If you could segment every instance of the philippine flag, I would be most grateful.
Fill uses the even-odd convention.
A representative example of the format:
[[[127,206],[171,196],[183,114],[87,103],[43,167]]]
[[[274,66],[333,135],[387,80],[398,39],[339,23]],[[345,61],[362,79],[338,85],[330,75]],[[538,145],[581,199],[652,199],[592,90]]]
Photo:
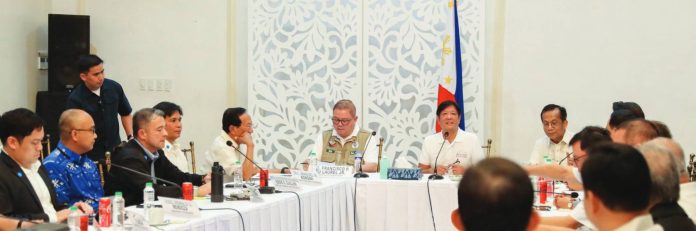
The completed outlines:
[[[448,25],[442,43],[442,55],[441,59],[442,75],[439,80],[437,105],[436,106],[445,101],[450,100],[454,101],[459,105],[462,112],[459,125],[462,130],[465,130],[465,125],[463,98],[462,75],[461,53],[459,31],[459,27],[457,11],[457,5],[456,0],[448,2]],[[436,133],[441,130],[439,123],[436,123]]]

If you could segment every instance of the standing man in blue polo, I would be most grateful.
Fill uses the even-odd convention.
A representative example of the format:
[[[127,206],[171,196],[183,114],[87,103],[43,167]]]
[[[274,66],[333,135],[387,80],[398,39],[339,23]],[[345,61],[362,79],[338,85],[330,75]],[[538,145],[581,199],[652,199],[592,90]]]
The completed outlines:
[[[77,86],[69,96],[66,105],[67,109],[80,109],[86,111],[94,120],[97,137],[94,147],[87,155],[91,160],[99,160],[104,159],[104,152],[110,150],[121,142],[118,119],[119,116],[129,140],[132,136],[132,118],[131,113],[132,109],[126,96],[120,84],[110,79],[105,79],[103,60],[97,56],[91,54],[80,57],[77,63],[77,68],[80,73],[80,77],[83,83]]]

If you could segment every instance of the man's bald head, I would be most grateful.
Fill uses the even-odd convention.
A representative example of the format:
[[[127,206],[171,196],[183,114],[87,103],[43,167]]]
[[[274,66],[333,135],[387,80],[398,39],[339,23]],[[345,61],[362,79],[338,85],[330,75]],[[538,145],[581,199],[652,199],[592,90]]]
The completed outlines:
[[[79,129],[79,126],[86,123],[92,119],[90,115],[84,111],[79,109],[68,109],[62,113],[59,119],[59,126],[61,133],[61,139],[64,140],[70,139],[70,135],[71,131],[75,129]]]
[[[97,137],[95,130],[95,123],[89,114],[82,110],[76,109],[68,109],[62,113],[59,119],[59,123],[61,142],[69,149],[79,154],[82,154],[92,149]]]

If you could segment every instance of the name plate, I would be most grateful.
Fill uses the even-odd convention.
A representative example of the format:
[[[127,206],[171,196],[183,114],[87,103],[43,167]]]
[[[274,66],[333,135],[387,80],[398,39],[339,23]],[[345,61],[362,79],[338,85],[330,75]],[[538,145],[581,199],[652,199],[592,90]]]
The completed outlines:
[[[134,230],[149,230],[149,225],[145,218],[142,214],[135,212],[127,210],[126,211],[126,224],[130,224],[133,225]]]
[[[200,217],[200,210],[195,202],[186,200],[178,199],[163,197],[158,197],[158,199],[162,204],[163,209],[166,214],[170,214],[175,216],[191,218],[192,217]]]
[[[298,191],[302,189],[301,185],[300,184],[299,179],[285,176],[272,176],[272,179],[274,183],[275,188],[280,190],[291,191]]]
[[[298,170],[292,170],[291,173],[293,177],[300,180],[300,183],[305,184],[321,184],[321,180],[320,180],[315,172],[304,171]]]
[[[388,173],[387,175],[388,179],[403,180],[420,180],[423,174],[422,175],[421,169],[417,168],[390,168],[388,169]]]
[[[353,167],[349,166],[339,166],[323,165],[319,165],[316,170],[318,175],[324,177],[337,177],[352,176],[353,174]]]

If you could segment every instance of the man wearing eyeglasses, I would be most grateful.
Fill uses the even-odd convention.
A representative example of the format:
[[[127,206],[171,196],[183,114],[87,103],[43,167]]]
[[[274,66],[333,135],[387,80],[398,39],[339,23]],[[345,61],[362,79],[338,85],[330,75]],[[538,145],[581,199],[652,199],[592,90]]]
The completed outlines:
[[[582,190],[582,181],[580,171],[588,154],[586,152],[589,148],[598,144],[611,142],[611,137],[606,129],[594,126],[587,126],[573,136],[569,143],[573,151],[568,154],[574,166],[566,166],[555,164],[551,164],[528,166],[524,167],[527,172],[531,175],[539,176],[567,182],[571,189],[578,190]],[[568,228],[576,229],[582,226],[592,227],[592,225],[585,215],[584,207],[580,206],[574,208],[570,215],[558,217],[543,217],[540,223],[545,226],[558,226]],[[568,200],[556,198],[556,205],[562,207],[566,207]],[[565,202],[558,202],[560,200]]]
[[[44,159],[43,163],[55,187],[56,196],[59,203],[66,205],[73,204],[79,202],[84,202],[90,205],[97,212],[99,199],[103,196],[103,190],[97,166],[89,157],[84,154],[92,149],[96,139],[95,126],[94,122],[87,112],[77,109],[70,109],[63,112],[59,119],[60,136],[61,140],[51,154]]]
[[[548,162],[555,163],[564,162],[570,165],[566,157],[566,153],[570,152],[569,140],[574,135],[566,131],[568,125],[566,109],[564,107],[554,104],[548,104],[543,108],[540,116],[544,132],[546,136],[541,138],[536,141],[532,152],[530,156],[530,164],[543,164]]]
[[[317,159],[322,162],[342,165],[353,166],[356,155],[362,155],[364,162],[361,169],[366,172],[373,172],[377,171],[377,157],[378,153],[377,142],[378,138],[371,136],[371,132],[360,128],[357,124],[356,108],[352,101],[345,99],[341,99],[334,105],[332,119],[333,129],[324,131],[317,136],[315,145],[312,151],[317,154]],[[369,143],[368,148],[364,147]]]

